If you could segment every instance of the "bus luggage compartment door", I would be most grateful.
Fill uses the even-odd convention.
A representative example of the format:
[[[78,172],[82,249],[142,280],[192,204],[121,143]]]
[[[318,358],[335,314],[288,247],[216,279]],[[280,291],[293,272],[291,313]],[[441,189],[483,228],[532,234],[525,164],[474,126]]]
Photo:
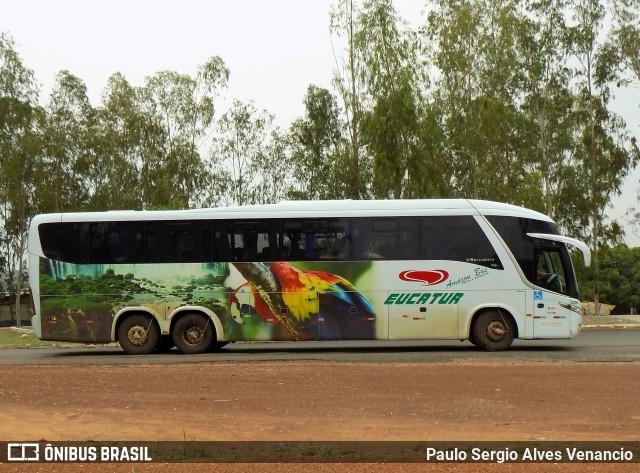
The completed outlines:
[[[450,291],[439,293],[401,293],[389,292],[385,305],[388,309],[389,325],[389,339],[457,339],[459,330],[458,306],[456,299],[460,294]]]
[[[318,335],[320,340],[370,340],[376,338],[376,315],[373,307],[366,296],[358,292],[343,292],[340,297],[333,293],[319,293]]]

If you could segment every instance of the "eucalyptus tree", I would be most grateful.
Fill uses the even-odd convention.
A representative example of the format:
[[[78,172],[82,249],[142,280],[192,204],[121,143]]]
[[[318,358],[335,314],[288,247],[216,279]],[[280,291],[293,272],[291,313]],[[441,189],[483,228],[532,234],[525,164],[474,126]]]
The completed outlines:
[[[206,191],[205,184],[208,180],[206,176],[206,167],[200,153],[205,145],[213,123],[215,110],[214,101],[220,90],[228,84],[229,71],[220,57],[213,57],[197,69],[195,77],[173,71],[161,71],[146,79],[145,86],[142,92],[142,110],[155,126],[161,130],[164,136],[161,154],[149,157],[144,166],[142,176],[145,206],[178,207],[186,208],[202,200]]]
[[[44,138],[45,152],[41,165],[42,181],[38,191],[43,210],[57,212],[77,210],[86,208],[89,196],[86,179],[88,166],[92,158],[91,145],[91,134],[93,111],[87,95],[87,88],[82,80],[67,71],[62,71],[57,74],[54,86],[45,109],[46,117],[44,128]]]
[[[87,163],[87,185],[90,195],[88,206],[90,210],[131,209],[143,209],[143,190],[140,173],[149,155],[158,155],[163,138],[161,132],[141,110],[139,95],[139,90],[130,84],[122,74],[116,72],[108,80],[102,99],[102,106],[96,109],[91,129],[91,156]]]
[[[42,134],[43,114],[38,104],[38,91],[33,71],[26,67],[16,50],[15,42],[9,34],[0,33],[0,215],[4,258],[0,258],[5,264],[4,270],[10,279],[10,292],[15,295],[17,320],[20,324],[20,298],[25,264],[24,257],[26,249],[28,225],[29,220],[37,211],[34,196],[39,174],[42,145]]]
[[[362,60],[362,67],[358,70],[359,82],[363,85],[366,108],[363,114],[362,127],[362,136],[372,161],[373,171],[371,190],[374,197],[405,197],[408,180],[415,180],[416,176],[409,174],[418,166],[408,164],[418,162],[425,164],[429,157],[423,156],[418,146],[421,104],[421,91],[427,82],[426,67],[421,57],[417,34],[395,10],[392,0],[366,0],[357,18],[358,27],[355,36],[355,45]]]
[[[260,199],[260,188],[262,181],[261,172],[271,172],[261,165],[267,161],[264,155],[268,147],[272,130],[273,116],[264,110],[258,110],[252,102],[243,102],[235,98],[229,109],[221,116],[216,125],[216,132],[213,142],[210,165],[210,178],[212,182],[222,183],[226,193],[222,198],[222,202],[243,205],[258,203]]]
[[[348,145],[341,157],[343,168],[348,171],[343,175],[347,191],[345,198],[360,199],[367,195],[368,174],[370,169],[367,157],[363,152],[363,142],[361,132],[364,109],[364,85],[361,79],[365,67],[361,49],[357,44],[357,38],[360,26],[357,20],[361,8],[357,0],[338,0],[336,5],[332,6],[330,12],[330,32],[335,40],[342,42],[337,51],[334,46],[334,54],[336,61],[334,72],[333,84],[342,102],[343,122],[346,130],[343,134],[347,137]]]
[[[340,177],[341,157],[346,144],[341,134],[340,113],[336,98],[329,90],[309,84],[304,99],[305,115],[294,120],[290,127],[288,138],[290,152],[289,165],[294,182],[288,196],[295,199],[306,199],[310,200],[340,198],[345,194],[345,188],[340,186],[343,181]]]
[[[640,238],[640,210],[636,207],[632,207],[627,210],[625,216],[625,220],[628,224],[633,234],[638,238]],[[636,201],[640,203],[640,190],[638,188],[636,196]]]
[[[526,16],[521,3],[509,0],[474,0],[469,2],[437,0],[429,15],[425,31],[431,42],[434,63],[439,68],[434,96],[436,105],[441,109],[444,116],[445,147],[452,165],[453,182],[459,194],[476,198],[491,198],[529,205],[539,193],[537,180],[532,180],[529,175],[531,157],[521,151],[530,147],[531,138],[527,121],[520,108],[524,89],[523,31],[526,27]]]
[[[605,213],[612,195],[619,193],[623,179],[638,160],[638,150],[626,129],[624,121],[609,110],[610,86],[619,78],[613,55],[608,54],[599,37],[605,21],[606,10],[598,0],[573,0],[572,5],[575,23],[571,29],[572,50],[577,62],[574,72],[578,87],[577,96],[582,123],[582,149],[584,158],[581,164],[586,192],[585,200],[588,204],[589,212],[585,217],[585,222],[590,228],[590,241],[594,256],[593,261],[594,301],[597,312],[599,308],[599,249],[603,241]]]
[[[269,135],[266,139],[263,152],[256,155],[256,165],[259,170],[259,179],[254,192],[254,196],[255,203],[276,203],[285,199],[291,195],[291,190],[295,184],[291,171],[290,162],[291,162],[289,141],[286,133],[282,132],[279,128],[268,130]]]
[[[568,43],[569,27],[566,16],[567,0],[538,0],[527,4],[528,8],[526,18],[523,22],[519,41],[523,67],[523,89],[522,108],[530,124],[532,132],[530,173],[540,177],[544,211],[562,225],[568,227],[575,227],[575,196],[580,194],[581,179],[578,173],[580,157],[575,145],[579,130],[575,107],[575,97],[571,88],[571,74],[570,67],[571,53]]]
[[[481,45],[480,40],[483,24],[481,13],[481,7],[477,1],[467,2],[451,2],[442,0],[434,3],[433,8],[428,17],[425,31],[430,42],[430,49],[437,72],[436,89],[433,94],[436,107],[441,111],[446,152],[448,160],[451,164],[451,174],[445,177],[451,179],[459,194],[475,198],[479,196],[482,188],[480,172],[482,163],[484,157],[474,144],[480,131],[481,122],[477,112],[476,101],[482,92],[481,73],[478,58],[481,54]]]
[[[640,6],[636,0],[612,0],[612,8],[614,25],[612,31],[612,36],[611,45],[612,49],[618,56],[623,67],[633,77],[627,81],[635,84],[635,88],[640,88]]]

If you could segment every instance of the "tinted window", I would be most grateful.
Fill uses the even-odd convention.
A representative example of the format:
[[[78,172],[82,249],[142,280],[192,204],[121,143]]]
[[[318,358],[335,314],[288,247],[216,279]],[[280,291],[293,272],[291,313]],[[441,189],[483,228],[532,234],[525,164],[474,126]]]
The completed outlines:
[[[142,240],[143,224],[136,222],[85,222],[83,223],[57,223],[43,224],[39,226],[40,239],[45,256],[52,259],[78,264],[95,263],[128,263],[143,261]]]
[[[501,264],[492,246],[474,218],[470,216],[441,216],[435,217],[331,218],[322,219],[185,221],[113,222],[44,224],[39,227],[43,249],[47,257],[75,263],[189,262],[276,261],[280,259],[291,261],[338,260],[357,259],[386,260],[423,259],[460,261],[501,269]],[[532,266],[532,255],[529,251],[529,261]]]
[[[90,235],[88,223],[47,223],[41,224],[38,228],[43,252],[46,257],[55,260],[80,264],[89,262]]]
[[[355,259],[418,259],[418,224],[416,218],[403,218],[359,218],[353,219],[353,250]]]
[[[447,260],[466,262],[496,269],[504,269],[493,247],[473,216],[436,216],[420,218],[420,234],[421,238],[420,259]]]
[[[274,261],[280,259],[280,222],[276,220],[261,220],[259,221],[218,221],[215,225],[215,256],[218,261]]]
[[[167,262],[207,262],[212,260],[212,225],[210,221],[160,221],[145,223],[146,231],[146,261],[162,263]]]
[[[153,262],[160,263],[183,262],[206,262],[212,259],[212,225],[210,221],[186,221],[166,222],[104,222],[58,223],[43,224],[39,226],[40,239],[45,257],[77,264],[108,264]]]
[[[144,228],[142,223],[138,222],[94,222],[88,224],[90,231],[90,263],[132,263],[144,261],[143,242],[143,234]]]
[[[283,225],[283,260],[341,260],[350,258],[348,219],[320,219],[316,220],[284,220]]]
[[[531,274],[533,255],[532,251],[537,241],[527,236],[526,233],[536,233],[559,234],[558,230],[555,224],[537,220],[522,218],[502,216],[488,216],[487,218],[505,242],[516,258],[520,262],[528,261],[526,274]]]
[[[487,218],[507,245],[516,259],[526,277],[531,281],[535,283],[536,279],[534,259],[534,251],[537,246],[544,246],[555,245],[555,243],[533,239],[525,235],[528,233],[547,233],[558,234],[556,226],[552,223],[523,218],[500,216],[488,216]]]

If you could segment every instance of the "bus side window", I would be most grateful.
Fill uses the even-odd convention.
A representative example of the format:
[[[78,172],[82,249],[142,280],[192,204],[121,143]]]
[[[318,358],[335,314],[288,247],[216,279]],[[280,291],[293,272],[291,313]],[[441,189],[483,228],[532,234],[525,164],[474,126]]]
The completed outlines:
[[[42,249],[45,256],[50,259],[72,263],[81,264],[89,262],[90,239],[89,223],[46,223],[40,225],[38,228]]]
[[[474,217],[466,215],[460,216],[434,216],[421,218],[421,257],[427,259],[438,259],[465,262],[498,269],[504,269],[492,245]]]
[[[292,220],[290,221],[284,221],[282,226],[283,230],[283,259],[290,261],[306,260],[306,248],[307,240],[302,227],[302,221]]]
[[[279,259],[280,235],[280,220],[274,220],[250,221],[246,220],[222,221],[217,222],[214,242],[215,250],[215,258],[220,261],[238,261],[245,262],[268,261],[275,261]]]
[[[235,256],[232,242],[233,236],[232,227],[232,223],[224,220],[215,221],[214,240],[214,251],[213,260],[220,262],[230,262],[235,261]]]
[[[287,255],[286,259],[290,261],[346,260],[350,258],[350,238],[348,230],[348,219],[338,219],[298,220],[287,220],[283,222],[283,237],[285,249],[282,256]]]
[[[141,262],[143,259],[142,240],[143,228],[142,224],[138,222],[99,222],[101,223],[90,223],[91,234],[90,263],[102,263],[107,264],[130,263]]]
[[[146,239],[145,252],[145,261],[159,263],[169,261],[169,247],[168,236],[166,230],[166,224],[163,222],[147,222],[145,235]]]

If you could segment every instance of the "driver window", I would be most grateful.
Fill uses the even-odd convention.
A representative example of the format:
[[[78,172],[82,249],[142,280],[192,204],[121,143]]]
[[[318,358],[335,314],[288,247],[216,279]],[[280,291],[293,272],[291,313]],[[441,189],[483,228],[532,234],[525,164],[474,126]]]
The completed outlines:
[[[567,294],[567,290],[565,273],[561,255],[559,251],[555,249],[536,250],[536,283],[540,286],[555,292],[563,294]]]

